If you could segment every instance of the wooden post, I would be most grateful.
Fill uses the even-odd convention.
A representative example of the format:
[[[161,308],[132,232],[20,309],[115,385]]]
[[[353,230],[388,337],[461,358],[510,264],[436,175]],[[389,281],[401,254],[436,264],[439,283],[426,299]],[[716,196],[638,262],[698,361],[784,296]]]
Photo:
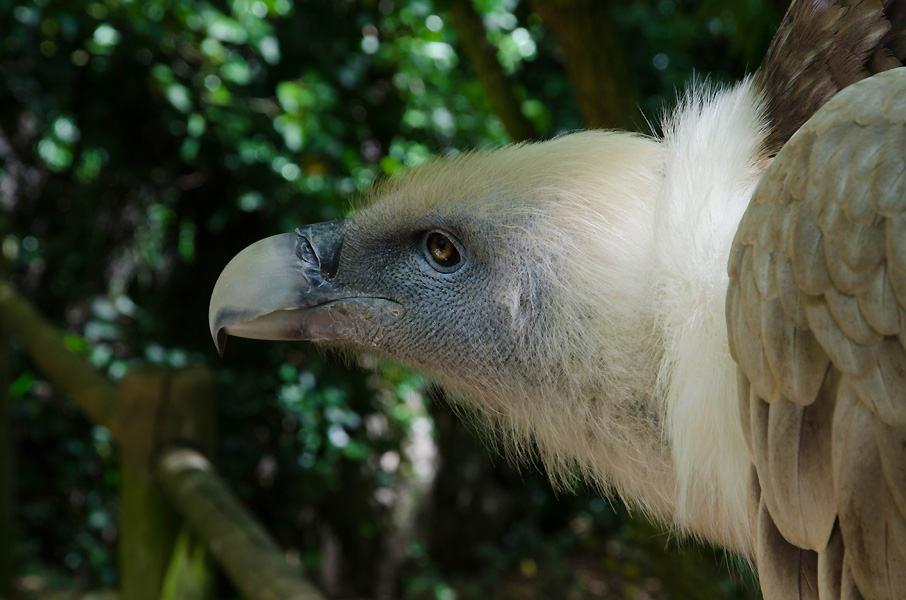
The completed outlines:
[[[14,502],[15,488],[13,455],[14,447],[12,438],[11,413],[9,394],[9,339],[4,335],[0,335],[0,600],[11,598],[13,569],[13,552],[15,536],[14,525]]]
[[[188,563],[199,565],[197,550],[191,540],[176,544],[180,527],[178,518],[159,490],[153,474],[158,454],[166,447],[178,444],[191,446],[210,456],[214,447],[215,396],[213,375],[207,369],[195,368],[172,370],[154,367],[142,367],[129,372],[120,382],[120,411],[117,418],[121,451],[120,496],[120,532],[119,551],[122,600],[159,600],[167,579],[167,596],[187,600],[201,600],[211,596],[210,568],[191,568]]]

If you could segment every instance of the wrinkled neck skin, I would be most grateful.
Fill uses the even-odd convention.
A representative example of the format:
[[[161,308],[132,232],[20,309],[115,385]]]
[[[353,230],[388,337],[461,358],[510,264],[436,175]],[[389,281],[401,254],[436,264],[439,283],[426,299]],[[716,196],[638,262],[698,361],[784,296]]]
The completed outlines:
[[[619,494],[630,508],[639,508],[676,529],[746,555],[753,553],[748,512],[748,481],[751,465],[738,414],[736,367],[729,354],[724,307],[728,280],[726,262],[736,229],[766,160],[759,154],[764,127],[758,98],[748,82],[729,90],[693,89],[666,122],[664,137],[656,140],[626,135],[639,168],[602,166],[600,179],[571,177],[540,208],[560,235],[551,236],[545,256],[569,256],[562,264],[551,264],[546,276],[553,284],[557,318],[535,321],[521,313],[520,319],[542,333],[527,337],[522,380],[481,381],[441,380],[496,425],[496,430],[518,454],[537,452],[554,480],[568,487],[577,476]],[[621,195],[599,193],[609,180]]]

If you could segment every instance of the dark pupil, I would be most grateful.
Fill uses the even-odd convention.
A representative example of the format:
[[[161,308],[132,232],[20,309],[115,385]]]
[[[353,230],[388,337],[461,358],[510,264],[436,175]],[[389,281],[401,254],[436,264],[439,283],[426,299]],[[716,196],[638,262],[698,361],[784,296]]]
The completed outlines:
[[[429,250],[432,256],[441,266],[448,267],[459,263],[459,254],[456,248],[449,239],[440,233],[435,232],[429,235],[428,244]]]

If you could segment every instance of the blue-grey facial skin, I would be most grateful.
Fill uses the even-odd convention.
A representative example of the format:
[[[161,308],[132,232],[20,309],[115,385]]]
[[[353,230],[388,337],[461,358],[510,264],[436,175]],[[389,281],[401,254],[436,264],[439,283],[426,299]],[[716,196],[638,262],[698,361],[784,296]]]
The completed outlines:
[[[505,372],[512,376],[522,340],[512,324],[514,316],[502,300],[504,259],[519,259],[491,244],[515,251],[523,244],[502,234],[501,223],[458,218],[454,215],[437,216],[427,215],[417,223],[388,224],[385,219],[373,219],[367,209],[349,221],[334,285],[341,288],[356,289],[360,295],[386,298],[399,304],[403,316],[391,324],[379,319],[364,325],[365,336],[359,343],[415,367],[459,381],[470,380],[480,386],[501,380]],[[430,259],[425,248],[425,237],[434,230],[447,234],[455,243],[461,259],[455,270],[440,267]]]

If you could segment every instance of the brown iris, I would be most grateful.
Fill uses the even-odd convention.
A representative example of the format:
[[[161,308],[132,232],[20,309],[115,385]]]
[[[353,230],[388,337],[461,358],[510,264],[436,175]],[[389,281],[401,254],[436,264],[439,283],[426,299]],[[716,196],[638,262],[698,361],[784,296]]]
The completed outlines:
[[[426,248],[429,256],[437,265],[443,268],[451,268],[458,264],[461,260],[461,255],[455,244],[448,236],[441,232],[435,231],[429,233],[425,239]]]

